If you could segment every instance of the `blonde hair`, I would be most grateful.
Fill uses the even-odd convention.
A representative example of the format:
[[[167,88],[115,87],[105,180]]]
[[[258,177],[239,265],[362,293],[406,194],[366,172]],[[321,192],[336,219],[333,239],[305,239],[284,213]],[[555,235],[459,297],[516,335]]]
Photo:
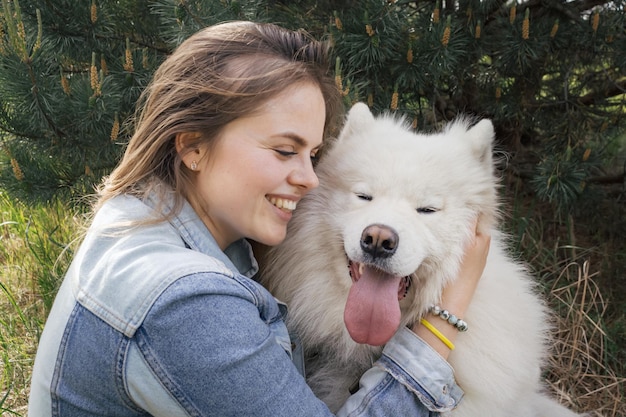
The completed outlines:
[[[258,110],[260,104],[299,82],[310,82],[319,87],[324,97],[326,105],[325,138],[335,129],[343,116],[342,102],[329,69],[327,44],[313,40],[305,33],[288,30],[274,25],[249,22],[229,22],[205,28],[184,41],[157,69],[151,82],[143,92],[138,105],[134,134],[130,140],[120,163],[100,187],[96,209],[109,199],[122,194],[129,194],[144,199],[151,190],[174,190],[175,201],[169,215],[177,213],[186,198],[193,198],[189,171],[183,164],[175,144],[176,134],[188,132],[200,132],[199,136],[188,148],[211,145],[224,126],[236,119]],[[164,183],[169,187],[154,187]]]

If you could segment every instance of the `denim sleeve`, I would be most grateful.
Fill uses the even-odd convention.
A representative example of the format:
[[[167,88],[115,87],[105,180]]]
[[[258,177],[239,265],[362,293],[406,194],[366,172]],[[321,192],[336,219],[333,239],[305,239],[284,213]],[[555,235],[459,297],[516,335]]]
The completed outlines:
[[[234,281],[215,286],[211,275],[197,274],[181,279],[167,289],[152,308],[135,337],[140,355],[152,374],[167,391],[169,395],[188,415],[203,416],[238,416],[251,415],[263,417],[321,416],[332,415],[323,403],[317,399],[293,365],[287,353],[276,342],[266,323],[260,316],[253,297]],[[351,397],[338,414],[347,416],[433,415],[430,410],[447,410],[458,400],[459,394],[450,368],[445,361],[407,329],[398,333],[385,349],[383,357],[363,376],[361,389]],[[135,384],[134,391],[137,395],[151,395]]]
[[[401,415],[428,416],[453,409],[463,396],[463,392],[456,384],[452,368],[442,357],[420,338],[407,328],[401,328],[387,344],[383,350],[383,354],[373,367],[361,377],[359,390],[350,397],[338,413],[339,416]]]

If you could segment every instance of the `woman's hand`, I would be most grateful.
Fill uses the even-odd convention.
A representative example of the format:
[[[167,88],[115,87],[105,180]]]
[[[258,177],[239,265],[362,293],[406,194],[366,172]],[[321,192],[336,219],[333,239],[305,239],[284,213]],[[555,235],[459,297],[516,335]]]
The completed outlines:
[[[491,235],[479,232],[474,225],[476,231],[474,239],[468,243],[457,278],[444,289],[440,305],[442,309],[445,309],[459,318],[463,318],[466,311],[469,306],[485,266],[490,245]],[[447,359],[450,349],[443,341],[421,323],[415,323],[412,330],[435,349],[443,357]],[[440,318],[428,313],[425,318],[430,323],[446,338],[453,343],[458,333],[456,328]]]

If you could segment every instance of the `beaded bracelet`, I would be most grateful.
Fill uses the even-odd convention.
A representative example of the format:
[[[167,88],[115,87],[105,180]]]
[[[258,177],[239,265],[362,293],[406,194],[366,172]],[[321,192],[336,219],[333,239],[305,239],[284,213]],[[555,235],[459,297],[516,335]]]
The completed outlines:
[[[437,305],[432,305],[429,311],[434,315],[438,316],[452,325],[460,332],[464,332],[468,330],[469,326],[464,320],[460,319],[446,310]]]

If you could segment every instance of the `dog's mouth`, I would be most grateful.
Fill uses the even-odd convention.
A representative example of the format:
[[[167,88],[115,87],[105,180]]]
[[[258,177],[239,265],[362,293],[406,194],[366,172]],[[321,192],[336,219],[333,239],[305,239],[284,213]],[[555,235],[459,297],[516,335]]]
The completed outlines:
[[[388,342],[400,325],[401,315],[399,301],[406,297],[411,283],[410,276],[394,275],[372,265],[357,262],[349,261],[348,266],[352,280],[352,285],[346,303],[344,314],[344,322],[352,339],[358,343],[380,346]]]

